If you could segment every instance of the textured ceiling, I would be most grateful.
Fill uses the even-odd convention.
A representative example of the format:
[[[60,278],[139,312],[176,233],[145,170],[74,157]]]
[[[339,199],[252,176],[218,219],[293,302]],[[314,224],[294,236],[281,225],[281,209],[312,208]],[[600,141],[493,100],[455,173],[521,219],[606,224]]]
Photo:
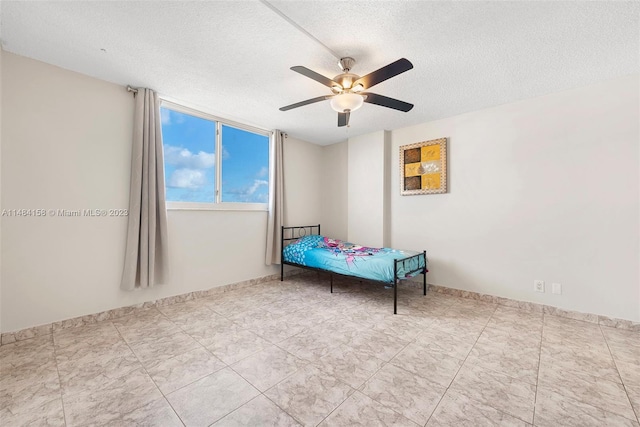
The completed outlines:
[[[285,112],[278,111],[278,107],[330,93],[327,88],[288,69],[301,64],[331,78],[340,73],[333,56],[258,1],[125,1],[60,1],[32,2],[3,0],[0,36],[5,50],[119,84],[150,87],[164,95],[219,116],[268,129],[279,128],[300,139],[324,145],[381,129],[389,130],[558,91],[638,72],[640,68],[640,6],[638,2],[520,2],[338,1],[274,1],[270,2],[341,56],[352,56],[358,61],[352,72],[363,75],[404,56],[413,62],[414,69],[376,86],[372,91],[416,104],[412,112],[404,113],[368,104],[352,114],[349,128],[337,128],[337,115],[326,101]]]

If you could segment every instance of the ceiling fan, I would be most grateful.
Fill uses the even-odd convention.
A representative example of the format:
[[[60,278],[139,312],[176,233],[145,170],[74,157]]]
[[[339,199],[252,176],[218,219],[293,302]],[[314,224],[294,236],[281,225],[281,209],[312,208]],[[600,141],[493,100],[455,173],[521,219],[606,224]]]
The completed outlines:
[[[361,107],[365,102],[405,112],[411,111],[413,104],[365,91],[378,84],[413,68],[412,63],[404,58],[398,60],[362,77],[350,72],[356,61],[350,57],[346,57],[339,60],[338,64],[343,72],[332,79],[326,77],[303,66],[295,66],[290,69],[312,79],[330,88],[333,94],[314,98],[303,101],[280,108],[281,112],[325,100],[330,100],[331,106],[338,114],[338,127],[347,126],[349,122],[350,113]]]

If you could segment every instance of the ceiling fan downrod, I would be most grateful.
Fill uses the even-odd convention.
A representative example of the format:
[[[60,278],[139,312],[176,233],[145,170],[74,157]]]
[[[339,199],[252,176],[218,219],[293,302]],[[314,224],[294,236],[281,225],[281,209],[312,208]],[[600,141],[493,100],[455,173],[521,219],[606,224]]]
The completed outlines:
[[[350,57],[343,57],[338,61],[338,65],[340,68],[344,73],[348,73],[353,67],[355,65],[356,61],[354,58]]]

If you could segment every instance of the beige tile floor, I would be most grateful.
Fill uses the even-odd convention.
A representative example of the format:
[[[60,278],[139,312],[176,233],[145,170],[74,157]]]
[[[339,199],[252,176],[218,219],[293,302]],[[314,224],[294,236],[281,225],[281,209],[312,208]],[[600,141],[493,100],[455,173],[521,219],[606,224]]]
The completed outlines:
[[[379,286],[354,281],[339,283],[331,295],[326,277],[300,276],[291,279],[228,292],[212,297],[145,311],[112,321],[79,328],[57,331],[51,336],[36,338],[0,347],[0,425],[5,426],[89,426],[98,425],[121,426],[396,426],[637,426],[640,413],[640,334],[471,300],[429,293],[425,298],[417,288],[399,288],[399,315],[392,315],[392,291]]]

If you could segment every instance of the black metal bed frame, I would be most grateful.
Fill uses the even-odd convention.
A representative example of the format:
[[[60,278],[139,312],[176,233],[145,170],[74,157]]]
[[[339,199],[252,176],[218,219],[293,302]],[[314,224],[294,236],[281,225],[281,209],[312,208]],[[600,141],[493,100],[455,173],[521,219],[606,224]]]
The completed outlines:
[[[420,266],[420,257],[423,257],[424,263],[424,267],[419,268],[409,271],[406,275],[411,275],[415,273],[423,274],[423,295],[426,295],[427,288],[426,283],[427,264],[426,259],[426,251],[401,259],[394,259],[394,280],[392,284],[387,282],[361,278],[356,276],[342,274],[319,268],[306,266],[295,263],[284,261],[284,254],[285,242],[291,242],[307,235],[320,235],[320,224],[316,225],[287,227],[281,226],[281,281],[284,281],[284,265],[290,265],[296,267],[330,274],[330,285],[331,293],[333,293],[333,275],[336,275],[349,278],[357,278],[358,280],[381,284],[385,286],[392,286],[394,290],[394,314],[397,314],[397,285],[402,278],[398,276],[398,266],[401,265],[406,268],[407,263],[414,259],[417,260],[417,265]],[[289,231],[289,237],[285,237],[285,231]],[[317,233],[313,233],[314,229],[317,229]]]

